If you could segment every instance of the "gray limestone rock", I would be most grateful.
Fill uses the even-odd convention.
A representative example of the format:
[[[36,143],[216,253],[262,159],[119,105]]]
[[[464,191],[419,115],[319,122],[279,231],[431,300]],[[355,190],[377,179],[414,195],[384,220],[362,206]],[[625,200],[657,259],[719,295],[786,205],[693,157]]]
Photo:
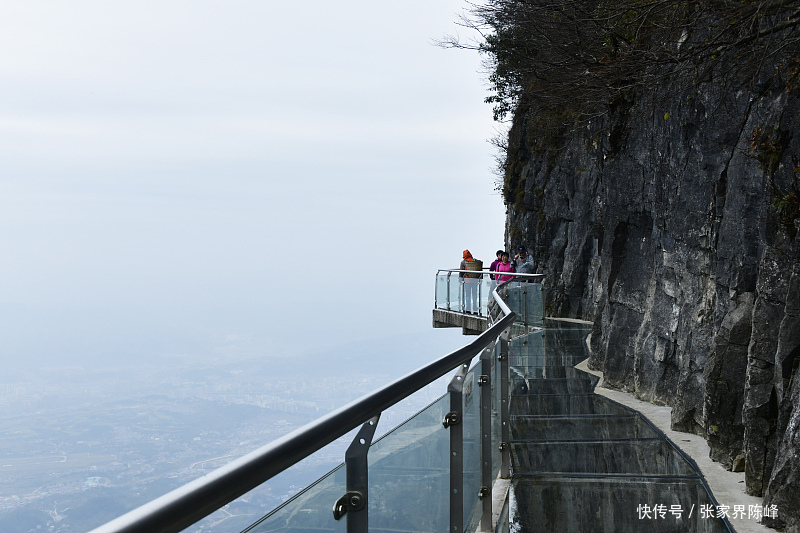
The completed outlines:
[[[777,83],[748,90],[730,91],[711,82],[688,92],[670,93],[666,86],[660,98],[646,100],[633,97],[610,108],[589,123],[562,131],[547,140],[534,128],[536,107],[519,108],[509,134],[506,240],[511,249],[521,245],[533,250],[538,270],[546,275],[546,313],[593,320],[591,368],[604,371],[607,385],[632,392],[644,400],[672,406],[672,427],[707,437],[713,458],[729,468],[744,466],[748,491],[785,506],[785,524],[800,521],[800,500],[795,488],[800,471],[797,428],[800,423],[795,374],[800,356],[800,214],[790,209],[800,192],[800,118],[800,92]],[[758,136],[771,135],[780,149],[765,155]]]
[[[744,430],[742,415],[748,348],[750,340],[754,293],[742,293],[732,302],[734,306],[727,312],[713,340],[710,353],[705,366],[703,376],[705,381],[704,414],[705,418],[704,422],[712,459],[720,462],[728,468],[733,468],[734,459],[742,455]]]

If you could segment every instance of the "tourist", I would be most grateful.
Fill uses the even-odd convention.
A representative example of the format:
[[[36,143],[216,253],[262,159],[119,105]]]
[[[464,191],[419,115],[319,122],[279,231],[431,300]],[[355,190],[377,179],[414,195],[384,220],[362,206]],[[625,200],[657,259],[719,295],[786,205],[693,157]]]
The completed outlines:
[[[501,283],[513,279],[514,276],[507,275],[498,273],[505,272],[516,272],[514,264],[510,262],[508,252],[504,251],[501,255],[501,263],[497,265],[496,272],[498,272],[497,281]]]
[[[459,275],[463,284],[463,292],[464,296],[463,303],[463,311],[469,314],[477,314],[479,304],[478,301],[478,287],[481,275],[480,270],[480,266],[474,263],[481,263],[475,260],[468,249],[463,251],[462,257],[463,257],[459,270],[476,270],[476,274],[469,274],[465,272],[460,272]]]
[[[531,274],[535,274],[535,266],[532,254],[526,252],[525,247],[521,246],[519,248],[519,253],[515,256],[515,260],[514,262],[517,273]],[[521,279],[520,281],[529,281],[529,277],[525,279]]]
[[[491,264],[489,268],[490,273],[491,272],[495,272],[496,270],[497,265],[501,263],[501,256],[503,252],[503,250],[498,250],[496,253],[496,258]],[[496,278],[494,274],[490,274],[490,278],[491,280],[495,280]]]

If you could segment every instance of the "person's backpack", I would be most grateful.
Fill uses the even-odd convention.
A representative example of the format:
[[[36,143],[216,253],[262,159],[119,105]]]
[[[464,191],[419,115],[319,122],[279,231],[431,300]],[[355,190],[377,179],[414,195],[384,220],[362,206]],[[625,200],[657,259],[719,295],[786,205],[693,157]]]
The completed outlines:
[[[471,261],[465,260],[464,264],[465,266],[464,270],[477,271],[474,273],[470,273],[466,274],[467,277],[473,279],[480,279],[482,270],[482,260],[475,260]]]

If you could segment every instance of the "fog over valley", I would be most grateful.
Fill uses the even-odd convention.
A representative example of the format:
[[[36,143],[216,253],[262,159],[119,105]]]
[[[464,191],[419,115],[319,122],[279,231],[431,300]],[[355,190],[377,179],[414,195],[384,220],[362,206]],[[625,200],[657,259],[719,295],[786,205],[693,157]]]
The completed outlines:
[[[238,0],[231,2],[107,2],[80,0],[67,4],[10,2],[0,6],[0,333],[0,532],[84,532],[258,447],[466,343],[459,330],[431,329],[435,270],[458,267],[464,248],[489,261],[503,241],[503,201],[494,189],[494,149],[486,140],[496,135],[476,54],[440,49],[433,41],[455,31],[461,2],[365,2],[292,4]],[[345,440],[330,446],[197,529],[238,530],[240,517],[265,512],[342,460]],[[446,391],[443,382],[383,415],[378,433],[385,431]]]

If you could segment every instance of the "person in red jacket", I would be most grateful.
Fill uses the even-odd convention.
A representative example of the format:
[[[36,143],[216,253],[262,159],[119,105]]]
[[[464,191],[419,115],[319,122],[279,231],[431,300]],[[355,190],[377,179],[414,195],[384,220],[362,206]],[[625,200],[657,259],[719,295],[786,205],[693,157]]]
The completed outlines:
[[[463,305],[465,313],[472,314],[477,314],[478,308],[478,288],[479,280],[464,272],[458,273],[463,283],[464,295]],[[463,251],[462,257],[462,261],[460,265],[460,270],[467,270],[467,263],[476,262],[471,253],[468,249]]]

